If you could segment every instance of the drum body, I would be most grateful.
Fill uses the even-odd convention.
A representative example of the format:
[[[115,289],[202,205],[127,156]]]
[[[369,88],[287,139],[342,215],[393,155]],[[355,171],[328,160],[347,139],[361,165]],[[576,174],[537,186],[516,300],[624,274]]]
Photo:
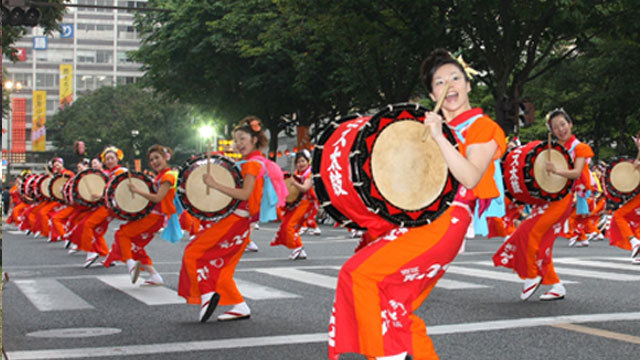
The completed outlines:
[[[35,174],[31,174],[24,179],[23,180],[18,190],[20,196],[23,202],[30,204],[35,203],[36,199],[34,198],[33,189],[33,183],[38,179],[39,175]]]
[[[62,203],[66,203],[63,191],[64,186],[71,178],[70,176],[62,174],[56,174],[52,176],[49,182],[48,188],[48,192],[50,193],[52,200],[57,201]]]
[[[120,219],[130,221],[137,220],[149,214],[153,209],[155,204],[138,194],[132,193],[129,188],[129,181],[138,188],[149,193],[156,192],[152,179],[143,173],[139,172],[123,172],[108,181],[104,194],[105,204],[108,210],[114,215]]]
[[[76,174],[70,187],[72,202],[80,206],[89,207],[95,207],[103,204],[104,191],[109,178],[102,171],[94,169],[86,169]],[[92,195],[100,196],[96,200]]]
[[[510,198],[522,203],[535,205],[560,200],[570,193],[574,181],[555,174],[548,173],[545,169],[545,164],[548,159],[559,169],[569,169],[573,167],[573,162],[569,153],[560,144],[553,142],[550,150],[547,142],[538,141],[530,142],[522,146],[517,147],[508,152],[503,159],[502,166],[505,189]]]
[[[209,164],[209,171],[217,181],[231,188],[238,188],[242,187],[242,176],[239,169],[235,165],[233,161],[221,155],[211,155],[208,161],[206,154],[202,154],[189,160],[181,167],[177,186],[178,197],[185,210],[194,216],[201,220],[212,221],[218,221],[232,213],[238,206],[241,201],[224,194],[210,187],[207,195],[207,187],[203,180],[203,176],[207,171],[207,164]]]
[[[640,170],[636,169],[633,163],[634,159],[630,157],[623,156],[614,158],[608,165],[605,171],[604,178],[605,195],[610,200],[617,204],[621,204],[640,194]]]
[[[438,147],[432,137],[422,142],[424,115],[427,109],[415,104],[395,104],[387,107],[373,116],[351,116],[331,123],[322,134],[314,150],[312,165],[314,187],[322,208],[338,222],[347,227],[383,231],[399,225],[411,227],[427,224],[434,220],[447,209],[457,190],[459,184],[451,175]],[[452,145],[457,143],[449,127],[443,127],[443,132]]]
[[[46,200],[53,200],[49,190],[49,186],[50,182],[51,181],[53,176],[49,174],[44,174],[38,181],[36,185],[41,199]]]
[[[300,177],[295,175],[292,176],[289,172],[285,173],[284,172],[285,184],[288,190],[288,194],[286,198],[286,203],[285,207],[288,209],[292,209],[296,207],[300,202],[304,194],[297,188],[292,184],[295,182],[302,183]]]

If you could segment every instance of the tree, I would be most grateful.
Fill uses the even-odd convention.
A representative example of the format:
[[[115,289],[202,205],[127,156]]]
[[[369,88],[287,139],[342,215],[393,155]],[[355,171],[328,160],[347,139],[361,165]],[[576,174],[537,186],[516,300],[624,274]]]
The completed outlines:
[[[23,26],[11,26],[13,25],[2,23],[2,53],[14,61],[16,61],[14,43],[25,35],[31,28]],[[41,13],[41,17],[38,25],[43,28],[45,35],[51,34],[55,31],[59,31],[59,23],[63,18],[65,12],[65,8],[59,7],[38,7]],[[65,2],[65,0],[50,0],[47,2],[61,4]]]
[[[107,145],[115,145],[124,151],[126,161],[132,165],[134,143],[141,152],[140,158],[146,160],[146,149],[156,143],[171,147],[179,153],[171,162],[178,164],[194,152],[197,144],[196,132],[190,121],[189,109],[184,106],[166,102],[152,93],[132,85],[113,87],[103,87],[90,94],[81,97],[70,106],[55,114],[47,125],[54,135],[53,141],[59,152],[70,154],[73,150],[73,143],[79,139],[85,142],[87,156],[97,156]],[[138,134],[133,136],[131,130],[138,130]]]

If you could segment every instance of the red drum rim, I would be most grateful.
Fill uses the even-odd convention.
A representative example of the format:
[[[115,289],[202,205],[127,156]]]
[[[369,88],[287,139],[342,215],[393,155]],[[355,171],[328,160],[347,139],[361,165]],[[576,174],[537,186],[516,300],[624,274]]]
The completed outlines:
[[[356,191],[366,206],[391,223],[401,226],[414,227],[428,224],[438,218],[448,208],[448,204],[452,202],[457,192],[459,184],[448,169],[446,178],[439,196],[427,204],[418,209],[407,211],[393,205],[385,199],[373,178],[371,170],[371,153],[378,135],[387,127],[399,121],[412,121],[423,123],[425,112],[429,110],[419,104],[407,103],[390,104],[375,114],[369,121],[369,126],[363,126],[358,133],[354,142],[354,150],[349,160],[352,171],[352,181],[354,182]],[[447,140],[457,148],[457,140],[448,126],[442,126],[443,134]]]
[[[143,209],[137,212],[129,212],[121,208],[117,202],[116,195],[116,191],[119,185],[124,181],[128,181],[129,177],[141,180],[147,187],[151,193],[155,193],[157,191],[151,178],[142,172],[129,172],[127,171],[113,177],[106,185],[104,197],[105,205],[110,212],[117,217],[122,220],[132,221],[140,219],[148,215],[152,211],[156,204],[146,199],[147,203]],[[134,195],[143,198],[138,194]]]
[[[640,185],[636,186],[636,188],[628,192],[619,191],[611,182],[611,174],[614,169],[618,165],[623,162],[633,162],[634,158],[627,156],[617,156],[612,159],[607,166],[604,175],[605,188],[606,190],[605,195],[612,201],[619,204],[624,203],[634,197],[640,194]]]
[[[72,178],[68,175],[64,174],[54,174],[52,178],[49,183],[49,192],[51,195],[52,199],[53,199],[60,202],[66,202],[66,199],[64,199],[64,191],[63,193],[64,186],[69,179],[71,179]],[[63,196],[61,197],[56,196],[56,192],[54,190],[54,186],[57,186],[56,183],[59,179],[65,179],[64,182],[60,188],[60,192]]]
[[[200,220],[216,222],[230,215],[239,205],[241,201],[237,199],[232,198],[228,205],[218,211],[203,211],[195,207],[189,199],[186,189],[187,181],[190,175],[197,167],[193,166],[202,161],[206,164],[207,158],[207,154],[200,154],[189,159],[180,167],[177,188],[178,199],[186,211]],[[209,156],[213,164],[217,164],[229,171],[235,182],[237,187],[242,187],[243,181],[242,174],[233,161],[224,156],[213,154]]]
[[[70,189],[73,202],[78,205],[86,207],[94,207],[99,206],[103,204],[104,188],[98,200],[94,201],[90,201],[85,199],[79,195],[79,190],[78,188],[80,180],[85,176],[90,174],[94,174],[98,176],[104,180],[105,184],[109,182],[109,177],[100,170],[89,168],[91,169],[86,169],[76,174],[71,185]]]

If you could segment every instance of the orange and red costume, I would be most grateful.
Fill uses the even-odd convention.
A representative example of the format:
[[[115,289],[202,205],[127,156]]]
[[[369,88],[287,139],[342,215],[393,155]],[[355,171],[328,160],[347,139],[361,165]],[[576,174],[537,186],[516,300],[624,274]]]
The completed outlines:
[[[425,323],[413,313],[422,304],[457,254],[473,216],[476,200],[484,201],[499,196],[499,191],[493,179],[495,168],[492,162],[476,187],[470,190],[460,186],[450,207],[434,221],[427,225],[411,228],[397,227],[387,232],[357,252],[344,264],[339,273],[335,299],[329,327],[329,359],[337,360],[342,353],[360,353],[370,358],[394,355],[407,351],[415,360],[434,359],[438,358],[427,332]],[[495,141],[498,147],[493,159],[498,160],[506,149],[505,135],[501,128],[479,109],[471,109],[451,120],[449,125],[456,128],[460,154],[464,156],[469,145]]]

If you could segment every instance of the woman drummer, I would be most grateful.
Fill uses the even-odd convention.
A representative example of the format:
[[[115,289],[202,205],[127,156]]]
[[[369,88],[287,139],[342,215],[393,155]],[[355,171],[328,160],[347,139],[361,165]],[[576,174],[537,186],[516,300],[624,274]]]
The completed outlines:
[[[302,193],[302,198],[298,204],[292,209],[288,209],[283,216],[280,226],[270,246],[283,245],[292,250],[289,259],[293,260],[302,259],[306,259],[307,255],[303,247],[300,230],[306,223],[308,219],[316,214],[319,206],[317,198],[312,187],[310,159],[310,155],[309,151],[305,149],[297,153],[295,157],[296,170],[294,175],[300,178],[302,182],[294,181],[291,184]]]
[[[425,323],[414,314],[458,253],[478,199],[483,202],[500,195],[493,178],[494,161],[500,158],[506,148],[505,135],[501,128],[478,108],[471,108],[468,96],[471,86],[465,67],[444,50],[438,48],[422,63],[421,78],[433,100],[445,96],[441,114],[432,112],[425,113],[425,123],[431,138],[437,145],[452,174],[460,183],[455,199],[447,210],[430,224],[411,228],[397,227],[365,246],[346,261],[339,273],[334,305],[329,327],[329,359],[337,360],[342,353],[360,353],[371,359],[403,359],[413,357],[417,359],[437,358],[433,345],[427,334]],[[454,127],[459,133],[457,149],[442,133],[442,126]]]
[[[133,182],[128,184],[130,191],[156,204],[151,213],[141,219],[130,221],[123,225],[116,231],[111,251],[103,263],[104,267],[109,267],[112,261],[124,261],[127,265],[132,283],[136,283],[141,269],[149,272],[150,276],[143,284],[148,285],[163,285],[163,279],[153,266],[152,261],[145,249],[154,237],[155,233],[163,227],[170,216],[177,211],[174,205],[175,187],[177,179],[176,172],[171,169],[169,163],[172,153],[170,148],[157,144],[150,147],[147,152],[149,164],[156,174],[154,182],[157,189],[157,193],[150,193],[146,190],[139,189]]]
[[[78,245],[78,249],[87,252],[87,256],[83,267],[88,268],[101,256],[106,256],[109,250],[104,237],[110,222],[113,218],[104,204],[93,208],[90,212],[72,231],[70,238],[72,242]],[[112,178],[128,170],[119,165],[119,161],[123,159],[124,154],[121,150],[114,146],[108,146],[100,155],[101,161],[105,164],[108,177]],[[91,194],[96,200],[101,198],[103,194]]]
[[[571,213],[575,194],[578,198],[576,206],[578,215],[589,214],[586,199],[592,190],[591,177],[589,171],[588,162],[594,154],[590,146],[579,141],[572,132],[573,122],[565,110],[559,108],[550,112],[546,118],[548,128],[570,154],[573,160],[574,169],[559,169],[551,162],[545,162],[545,168],[549,173],[570,179],[575,179],[572,191],[560,200],[537,206],[533,208],[528,218],[521,223],[516,230],[493,257],[495,265],[514,269],[524,281],[520,297],[523,301],[529,299],[541,284],[553,286],[549,290],[540,296],[540,300],[559,300],[565,298],[566,290],[556,273],[553,266],[552,257],[553,244],[556,238],[560,236],[563,225]]]
[[[215,223],[203,220],[202,229],[186,247],[183,257],[178,289],[178,294],[186,299],[188,304],[200,304],[199,322],[207,322],[217,305],[234,305],[230,310],[218,316],[218,321],[246,319],[250,317],[250,309],[239,291],[233,278],[236,267],[249,240],[250,224],[258,219],[263,188],[264,164],[266,160],[260,151],[268,143],[260,119],[251,116],[243,119],[235,128],[233,132],[235,148],[246,161],[241,164],[242,188],[232,188],[219,183],[211,174],[204,174],[203,180],[207,186],[242,202],[233,213]]]
[[[640,233],[640,216],[637,215],[640,213],[640,193],[627,201],[623,205],[613,212],[609,228],[607,231],[607,236],[610,241],[610,245],[618,247],[622,249],[631,251],[631,263],[640,265],[640,240],[637,235]],[[640,131],[634,139],[640,152]],[[634,161],[636,171],[640,171],[640,165],[639,156]]]

